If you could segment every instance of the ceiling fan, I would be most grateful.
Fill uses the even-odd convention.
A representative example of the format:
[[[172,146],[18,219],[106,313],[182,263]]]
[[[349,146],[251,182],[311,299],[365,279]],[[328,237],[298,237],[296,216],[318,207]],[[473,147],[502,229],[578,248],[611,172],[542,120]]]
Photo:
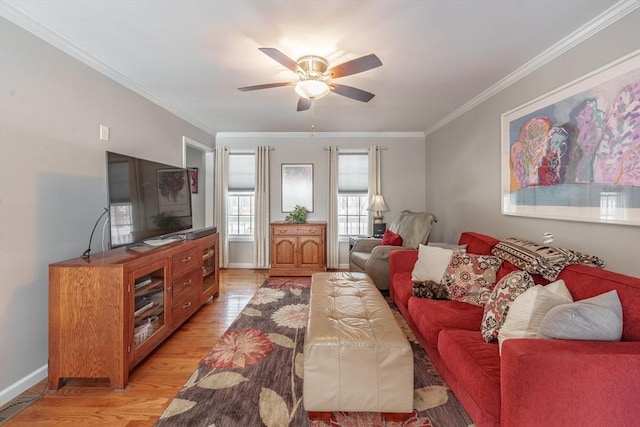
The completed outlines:
[[[369,92],[350,86],[334,83],[332,79],[351,75],[362,72],[381,66],[382,62],[374,53],[351,60],[330,68],[328,62],[320,56],[310,55],[304,56],[295,61],[275,48],[258,48],[272,59],[298,74],[299,82],[289,82],[271,83],[237,88],[241,91],[248,91],[286,86],[295,86],[296,93],[300,96],[297,107],[297,111],[305,111],[311,107],[313,100],[319,99],[331,92],[353,99],[364,102],[370,101],[375,95]]]

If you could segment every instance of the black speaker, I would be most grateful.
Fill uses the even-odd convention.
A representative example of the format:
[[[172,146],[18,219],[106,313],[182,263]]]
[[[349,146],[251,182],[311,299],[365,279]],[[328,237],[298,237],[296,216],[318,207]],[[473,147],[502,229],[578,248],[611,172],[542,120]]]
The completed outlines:
[[[386,223],[373,223],[373,237],[379,238],[383,237],[384,233],[386,230]]]

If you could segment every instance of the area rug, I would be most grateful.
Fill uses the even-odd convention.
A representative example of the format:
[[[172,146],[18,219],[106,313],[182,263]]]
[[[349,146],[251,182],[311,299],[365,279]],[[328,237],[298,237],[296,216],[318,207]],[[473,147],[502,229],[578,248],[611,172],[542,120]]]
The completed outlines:
[[[379,413],[334,412],[330,421],[309,421],[302,402],[303,373],[303,344],[308,309],[310,278],[277,278],[271,277],[261,286],[241,313],[210,351],[155,424],[156,427],[208,427],[265,426],[269,427],[302,426],[316,427],[357,426],[464,427],[472,425],[472,421],[440,376],[391,301],[390,305],[413,346],[415,373],[414,412],[406,422],[385,422]]]

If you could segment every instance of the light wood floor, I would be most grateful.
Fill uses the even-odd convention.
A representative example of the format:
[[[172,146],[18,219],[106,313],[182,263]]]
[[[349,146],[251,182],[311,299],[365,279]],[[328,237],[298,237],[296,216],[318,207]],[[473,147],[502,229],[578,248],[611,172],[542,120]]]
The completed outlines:
[[[131,373],[128,386],[122,392],[113,392],[106,380],[70,380],[57,392],[44,392],[43,397],[6,422],[2,427],[67,425],[82,426],[127,426],[131,427],[152,426],[213,345],[245,306],[256,290],[268,276],[266,270],[249,270],[229,269],[220,271],[220,295],[202,308]],[[46,379],[25,393],[37,394],[46,389]]]

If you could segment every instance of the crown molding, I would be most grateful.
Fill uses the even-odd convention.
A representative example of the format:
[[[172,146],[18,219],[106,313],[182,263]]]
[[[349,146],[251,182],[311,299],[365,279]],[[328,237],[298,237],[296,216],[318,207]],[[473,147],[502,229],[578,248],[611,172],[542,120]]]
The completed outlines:
[[[281,138],[307,138],[311,139],[318,138],[337,138],[341,137],[358,138],[425,138],[424,132],[312,132],[224,132],[216,132],[216,138]]]
[[[425,131],[425,136],[429,135],[448,124],[503,90],[507,88],[569,50],[618,20],[640,7],[640,0],[623,0],[616,4],[569,35],[552,46],[541,54],[531,60],[474,98],[464,104],[459,108],[433,125]]]
[[[149,92],[142,86],[110,66],[98,60],[93,56],[74,45],[67,39],[56,32],[47,28],[12,5],[4,2],[0,2],[0,15],[8,20],[83,63],[118,83],[189,123],[207,133],[214,136],[216,132],[209,128],[205,125],[177,108],[171,104],[155,96]]]
[[[215,136],[228,137],[299,138],[312,136],[319,138],[352,137],[425,137],[438,130],[503,90],[507,88],[626,15],[640,7],[639,0],[622,0],[545,51],[448,115],[423,132],[263,132],[216,132],[171,104],[153,95],[142,86],[124,75],[112,67],[98,60],[57,33],[45,27],[12,5],[0,0],[0,15],[118,83],[205,132]]]

